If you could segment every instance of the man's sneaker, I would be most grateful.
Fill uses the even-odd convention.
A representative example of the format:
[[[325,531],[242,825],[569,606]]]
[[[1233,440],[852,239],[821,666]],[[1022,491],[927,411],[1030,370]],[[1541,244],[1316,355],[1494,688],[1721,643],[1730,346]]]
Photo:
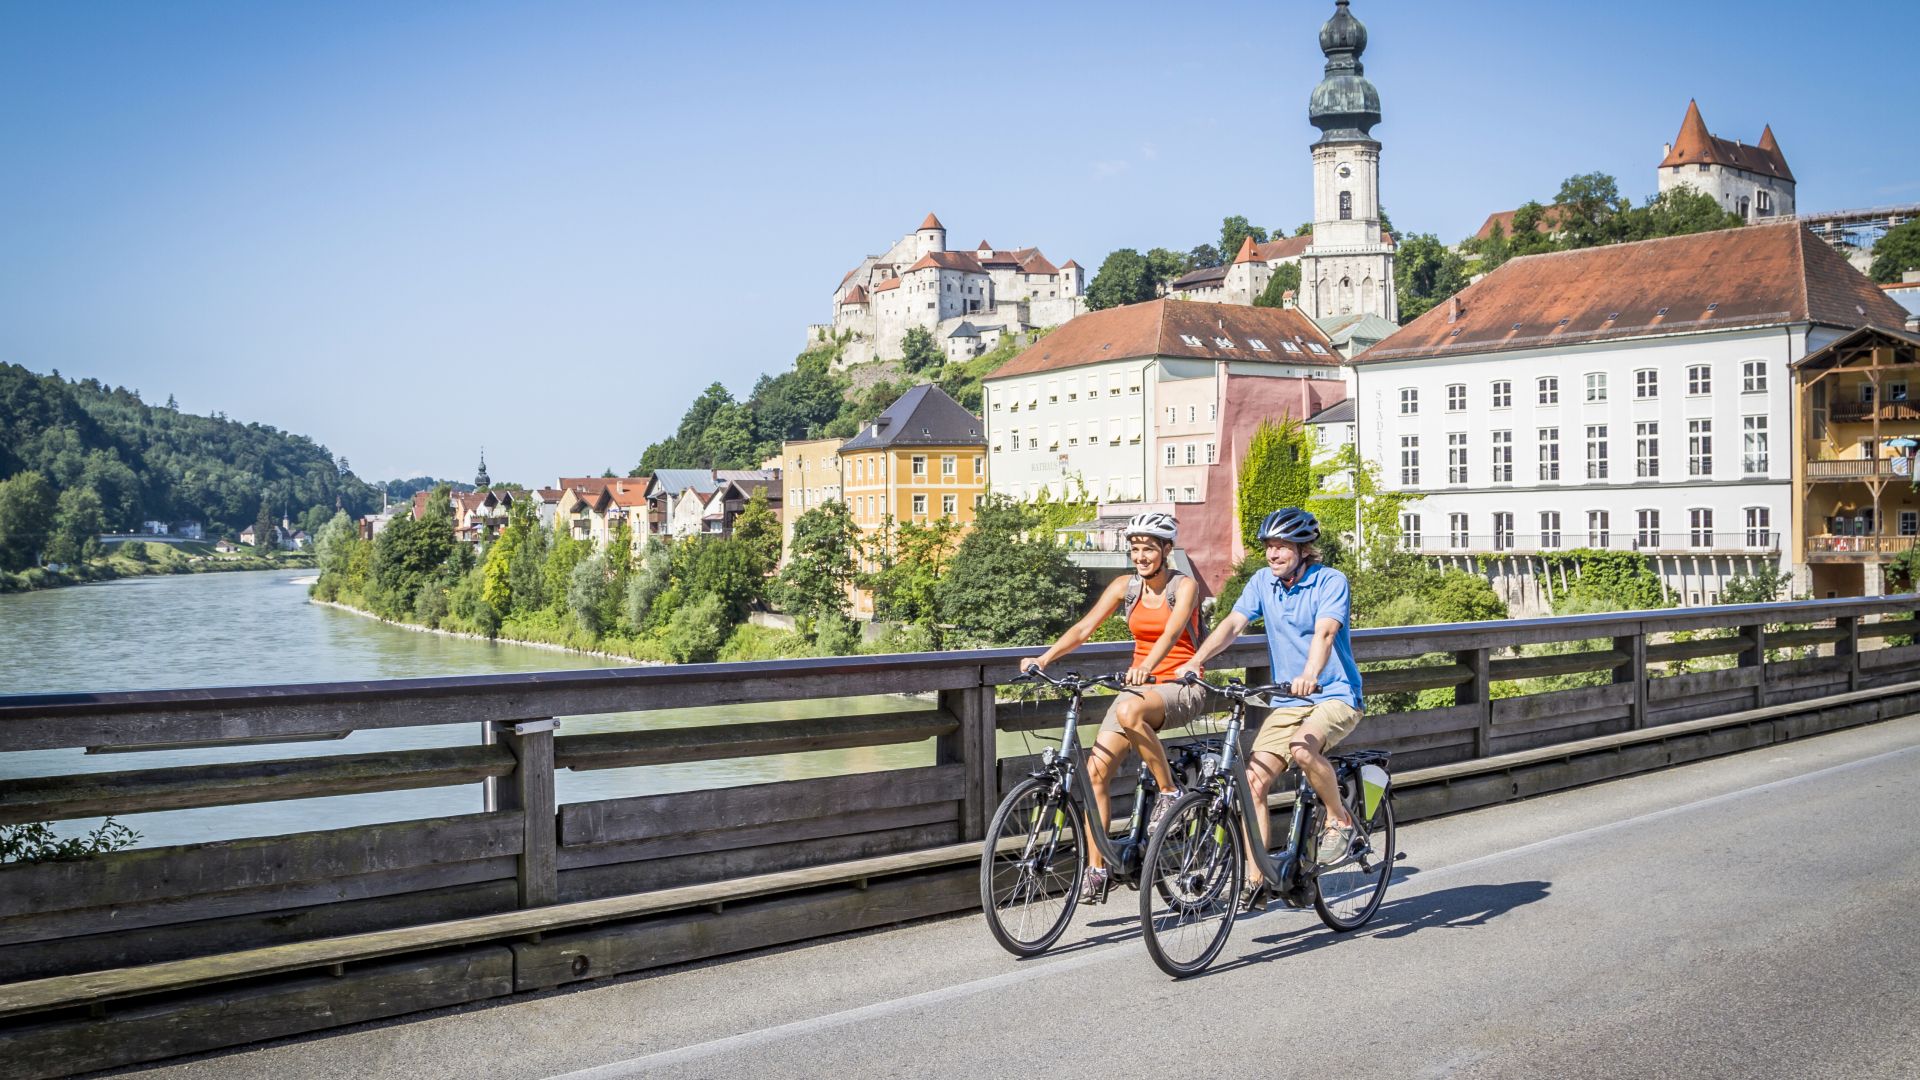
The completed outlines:
[[[1111,882],[1111,876],[1109,870],[1105,868],[1088,867],[1084,873],[1080,890],[1079,901],[1089,903],[1105,903]]]
[[[1175,787],[1158,793],[1151,811],[1148,824],[1149,836],[1157,830],[1161,823],[1176,802],[1186,794],[1182,789]]]
[[[1355,833],[1353,824],[1331,824],[1318,838],[1317,861],[1322,867],[1341,862],[1350,855]]]
[[[1250,880],[1243,886],[1238,901],[1238,910],[1241,914],[1266,910],[1268,890],[1264,880],[1254,881]]]

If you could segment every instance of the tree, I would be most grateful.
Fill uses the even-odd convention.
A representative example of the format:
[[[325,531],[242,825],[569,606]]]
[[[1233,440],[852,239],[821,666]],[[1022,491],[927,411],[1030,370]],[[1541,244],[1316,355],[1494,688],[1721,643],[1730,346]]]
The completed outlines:
[[[1291,235],[1294,237],[1310,236],[1313,230],[1313,222],[1309,221],[1302,223],[1294,229]]]
[[[755,487],[745,506],[733,522],[733,536],[752,557],[752,564],[762,577],[773,573],[779,562],[782,544],[781,525],[776,515],[772,511],[765,487]]]
[[[51,539],[47,551],[50,561],[76,566],[99,554],[98,534],[103,531],[103,520],[99,496],[90,487],[78,486],[62,491],[57,500]]]
[[[1186,273],[1187,257],[1177,252],[1164,248],[1157,247],[1148,251],[1145,256],[1154,288],[1154,295],[1164,294],[1166,285]]]
[[[568,579],[565,593],[567,608],[580,628],[591,635],[597,636],[610,628],[604,616],[607,598],[610,592],[611,576],[608,553],[603,550],[594,552],[575,566]]]
[[[1399,235],[1397,231],[1393,226],[1390,217],[1382,205],[1380,211],[1380,219],[1382,231],[1387,234],[1394,237],[1397,243]]]
[[[452,531],[452,511],[445,487],[435,489],[425,516],[417,520],[408,515],[397,515],[374,541],[369,575],[370,591],[368,599],[376,612],[395,619],[414,611],[419,595],[431,580],[458,568]]]
[[[625,598],[625,615],[628,625],[637,631],[657,621],[653,619],[655,603],[671,584],[672,561],[668,545],[657,535],[648,538],[637,560],[637,564],[628,582]]]
[[[683,581],[686,598],[696,600],[716,596],[721,602],[721,610],[729,628],[741,621],[753,604],[765,597],[766,579],[755,552],[735,537],[687,537],[675,544],[690,556]]]
[[[1737,575],[1724,583],[1719,598],[1721,604],[1771,603],[1786,598],[1792,572],[1775,572],[1762,569],[1753,573]]]
[[[1558,224],[1548,224],[1558,218],[1550,219],[1548,207],[1531,199],[1515,211],[1511,233],[1505,238],[1510,257],[1560,250],[1562,246],[1553,233]]]
[[[1402,325],[1407,324],[1467,286],[1469,276],[1464,260],[1439,242],[1431,233],[1410,235],[1400,241],[1394,256],[1394,275]]]
[[[1627,212],[1622,239],[1636,240],[1689,234],[1741,226],[1745,223],[1739,216],[1724,209],[1714,197],[1689,186],[1682,186],[1649,198],[1644,206]]]
[[[1100,310],[1154,299],[1154,280],[1147,260],[1135,249],[1123,248],[1109,253],[1086,290],[1089,309]]]
[[[961,526],[950,518],[941,518],[924,525],[887,522],[876,538],[869,561],[877,567],[862,583],[873,594],[875,618],[919,625],[927,630],[931,641],[938,643],[938,589],[956,549]]]
[[[1223,261],[1231,261],[1238,255],[1244,239],[1251,237],[1256,244],[1266,242],[1268,238],[1267,231],[1263,228],[1252,226],[1244,215],[1234,215],[1223,218],[1218,249]]]
[[[255,537],[254,546],[261,551],[272,551],[276,546],[276,529],[267,499],[263,495],[254,524]]]
[[[814,622],[828,612],[845,617],[848,612],[848,592],[855,580],[855,555],[858,533],[845,502],[829,501],[806,511],[795,520],[789,561],[779,578],[774,592],[782,607],[797,618]]]
[[[1213,245],[1204,243],[1193,248],[1188,252],[1184,267],[1184,272],[1213,268],[1221,265],[1223,260],[1219,252]]]
[[[727,638],[731,624],[726,620],[725,603],[720,597],[708,595],[678,609],[669,621],[663,644],[668,655],[675,663],[700,663],[712,661]]]
[[[752,415],[744,405],[730,401],[718,405],[698,440],[697,468],[744,468],[750,466],[754,443]]]
[[[1915,218],[1889,230],[1874,244],[1870,275],[1874,281],[1884,284],[1899,282],[1906,271],[1920,269],[1920,218]]]
[[[1246,458],[1242,466],[1236,504],[1244,545],[1250,551],[1261,547],[1257,539],[1258,527],[1267,514],[1284,507],[1304,507],[1312,491],[1312,437],[1297,419],[1286,417],[1279,422],[1263,421],[1250,441]]]
[[[946,359],[929,330],[919,325],[909,329],[903,336],[901,366],[908,373],[917,374],[940,367]]]
[[[939,618],[963,643],[983,645],[1039,645],[1051,640],[1077,617],[1085,594],[1084,577],[1050,535],[1038,529],[1034,508],[1001,495],[989,495],[977,509],[974,525],[960,544],[936,590]]]
[[[1291,290],[1297,298],[1302,276],[1300,265],[1296,262],[1288,262],[1275,269],[1266,288],[1254,301],[1254,306],[1259,307],[1277,308],[1285,306],[1285,294]]]
[[[36,565],[51,535],[56,505],[54,490],[39,471],[28,470],[0,482],[0,570],[17,571]]]
[[[1574,175],[1564,180],[1554,200],[1554,224],[1566,249],[1577,249],[1615,243],[1623,239],[1625,215],[1630,205],[1619,193],[1616,180],[1603,172]]]
[[[545,557],[542,572],[548,608],[558,615],[568,611],[568,591],[574,569],[592,554],[592,541],[573,537],[565,523],[556,519]]]

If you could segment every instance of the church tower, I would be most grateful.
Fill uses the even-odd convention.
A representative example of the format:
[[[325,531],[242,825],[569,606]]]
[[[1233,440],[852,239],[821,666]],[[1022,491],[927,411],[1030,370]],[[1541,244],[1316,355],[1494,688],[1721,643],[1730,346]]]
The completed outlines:
[[[1320,30],[1319,43],[1326,60],[1323,77],[1310,98],[1309,119],[1324,134],[1312,145],[1315,209],[1310,243],[1301,256],[1302,281],[1300,306],[1311,318],[1320,319],[1368,312],[1397,323],[1398,314],[1393,282],[1393,247],[1381,232],[1379,190],[1380,143],[1372,138],[1369,130],[1382,119],[1378,91],[1364,76],[1360,58],[1367,44],[1367,29],[1349,12],[1349,0],[1336,0],[1336,11]]]
[[[484,446],[481,450],[479,463],[474,483],[476,490],[485,491],[490,487],[490,478],[487,471],[484,455]]]

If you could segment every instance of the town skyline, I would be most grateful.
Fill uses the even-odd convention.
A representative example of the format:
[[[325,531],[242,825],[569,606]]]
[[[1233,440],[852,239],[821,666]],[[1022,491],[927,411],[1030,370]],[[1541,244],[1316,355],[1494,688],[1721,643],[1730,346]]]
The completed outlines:
[[[113,13],[15,8],[0,17],[0,85],[21,107],[0,119],[0,134],[27,165],[0,180],[9,245],[0,254],[0,360],[140,389],[147,399],[307,433],[372,479],[427,474],[466,480],[484,443],[494,475],[535,486],[608,467],[624,473],[709,381],[744,396],[757,376],[785,370],[844,269],[933,210],[960,246],[1034,244],[1092,271],[1118,246],[1187,248],[1213,239],[1224,214],[1285,230],[1311,216],[1306,98],[1321,70],[1312,35],[1333,7],[1316,1],[1175,12],[1127,7],[1093,25],[1084,10],[1037,13],[1026,35],[967,35],[931,19],[846,27],[777,10],[486,9],[264,13],[223,6]],[[1900,129],[1893,96],[1858,92],[1898,63],[1898,33],[1845,45],[1858,70],[1851,90],[1786,48],[1818,27],[1819,11],[1791,5],[1715,6],[1689,35],[1668,31],[1653,5],[1628,5],[1606,26],[1584,25],[1573,12],[1504,3],[1451,12],[1362,0],[1353,9],[1371,30],[1366,75],[1381,89],[1382,199],[1397,229],[1458,241],[1491,212],[1551,195],[1567,174],[1608,171],[1636,203],[1653,192],[1659,151],[1694,98],[1715,134],[1752,141],[1770,123],[1797,175],[1803,211],[1920,201],[1920,151],[1874,135]],[[922,65],[955,65],[925,93],[875,93],[859,65],[877,54],[882,85],[910,86]],[[1900,26],[1900,8],[1866,3],[1852,24]],[[1100,71],[1148,72],[1147,85],[1116,88]],[[1221,43],[1259,41],[1248,66]],[[1574,40],[1578,53],[1532,43]],[[548,405],[586,409],[564,421]]]

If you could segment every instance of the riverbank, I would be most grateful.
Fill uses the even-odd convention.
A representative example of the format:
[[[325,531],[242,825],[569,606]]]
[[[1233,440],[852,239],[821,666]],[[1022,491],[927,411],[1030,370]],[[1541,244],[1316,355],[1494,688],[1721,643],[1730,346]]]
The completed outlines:
[[[523,646],[548,651],[612,660],[629,664],[649,666],[663,665],[665,661],[639,658],[610,652],[578,648],[550,642],[537,641],[498,635],[491,637],[482,634],[436,627],[405,621],[386,618],[373,612],[338,601],[325,600],[309,596],[310,603],[344,612],[397,628],[421,633],[439,635],[456,639]]]
[[[118,546],[105,556],[77,566],[58,568],[34,567],[18,573],[0,572],[0,593],[16,593],[111,581],[134,577],[309,568],[317,566],[312,555],[304,553],[283,553],[269,558],[248,554],[224,555],[192,553],[168,544],[138,544],[143,557],[136,557],[130,549],[136,541]]]

